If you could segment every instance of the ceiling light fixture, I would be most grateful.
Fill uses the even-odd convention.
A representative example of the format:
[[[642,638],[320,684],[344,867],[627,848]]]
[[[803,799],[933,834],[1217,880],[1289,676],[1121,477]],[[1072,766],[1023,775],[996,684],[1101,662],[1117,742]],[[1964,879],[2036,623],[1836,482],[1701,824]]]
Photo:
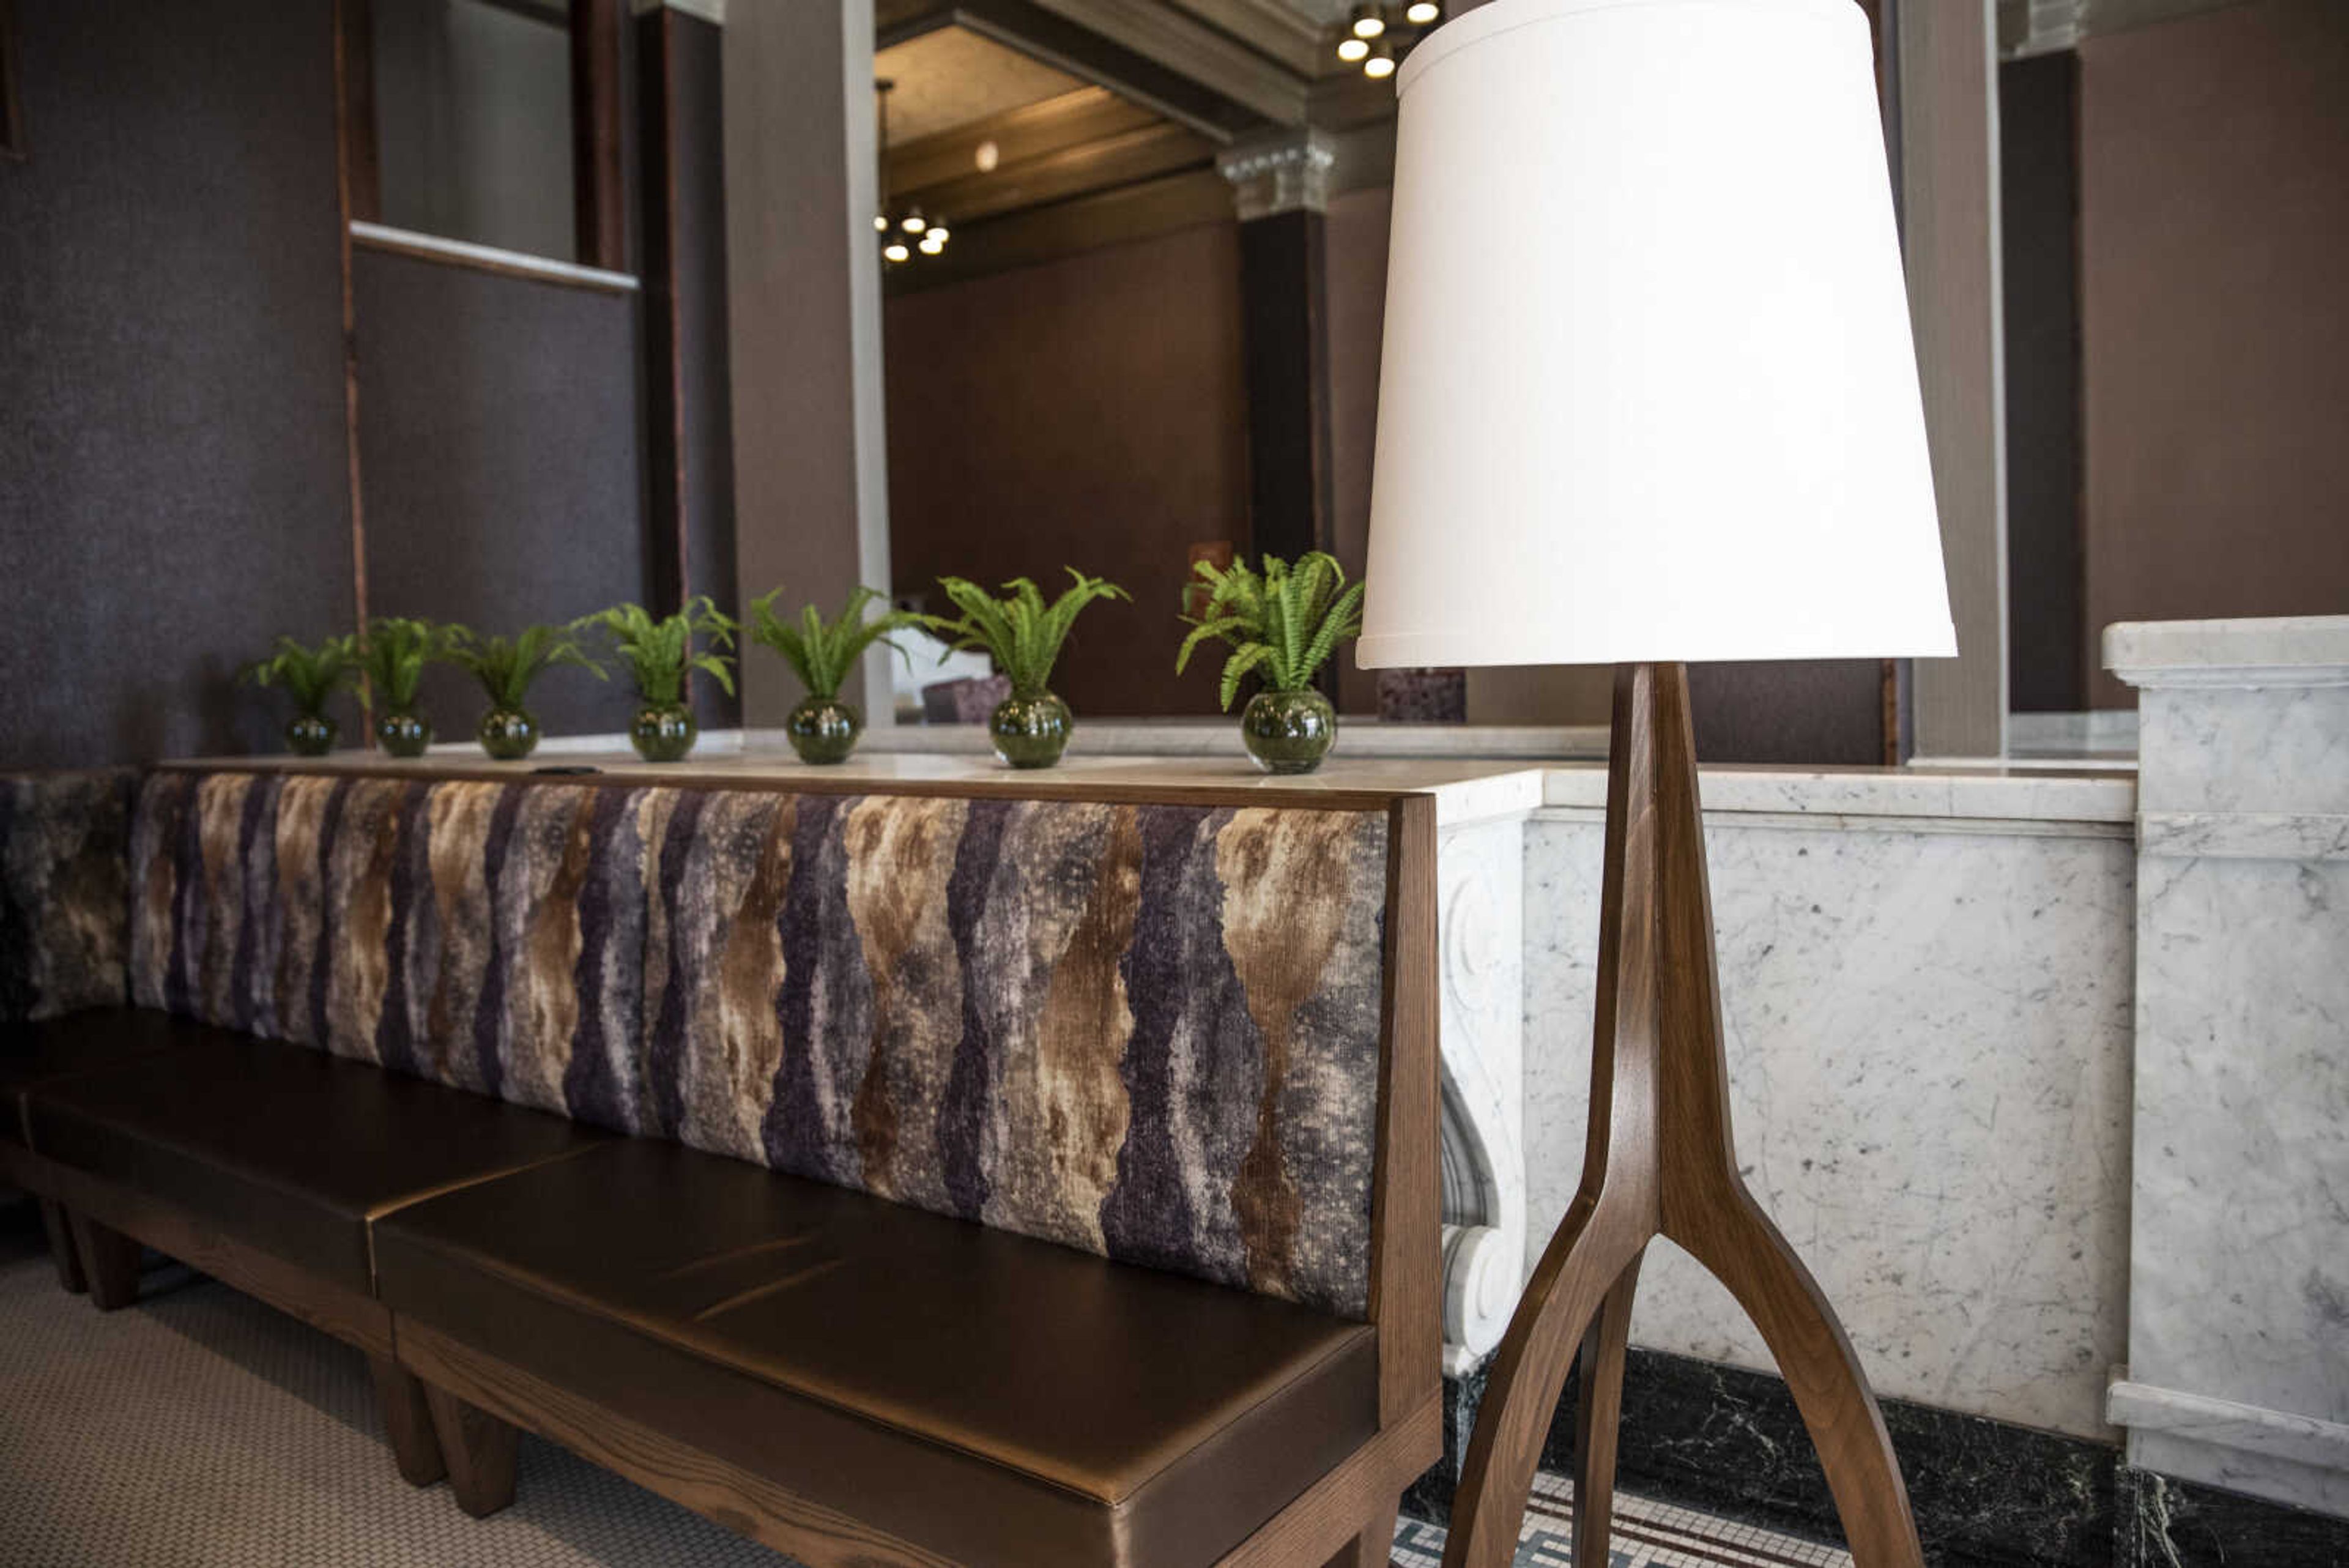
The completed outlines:
[[[1359,65],[1367,78],[1382,82],[1392,78],[1402,59],[1444,16],[1443,0],[1401,0],[1393,10],[1372,0],[1363,0],[1350,7],[1335,46],[1338,57],[1346,64]]]
[[[879,161],[878,183],[880,211],[874,215],[874,229],[882,240],[881,255],[892,266],[911,261],[916,249],[906,242],[909,236],[916,239],[920,254],[934,257],[943,253],[950,234],[944,222],[926,216],[916,205],[892,220],[888,186],[888,100],[895,83],[885,78],[874,82],[877,102]]]

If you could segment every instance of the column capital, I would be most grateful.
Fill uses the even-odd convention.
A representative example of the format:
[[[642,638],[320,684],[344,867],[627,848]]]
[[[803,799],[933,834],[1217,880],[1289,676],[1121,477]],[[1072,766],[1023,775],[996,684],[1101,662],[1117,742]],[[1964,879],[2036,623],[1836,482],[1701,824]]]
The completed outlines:
[[[1328,131],[1307,126],[1242,142],[1217,154],[1217,168],[1233,187],[1237,215],[1244,222],[1295,211],[1326,212],[1337,149]]]

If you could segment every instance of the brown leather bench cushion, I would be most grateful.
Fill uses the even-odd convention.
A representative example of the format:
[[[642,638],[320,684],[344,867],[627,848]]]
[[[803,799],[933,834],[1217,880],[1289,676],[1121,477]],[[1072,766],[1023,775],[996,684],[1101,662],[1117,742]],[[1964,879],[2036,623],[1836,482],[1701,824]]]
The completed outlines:
[[[398,1320],[419,1322],[657,1432],[966,1563],[1024,1567],[1211,1563],[1374,1433],[1377,1405],[1374,1331],[1277,1299],[1108,1260],[663,1143],[630,1140],[403,1209],[376,1229],[380,1294]]]
[[[143,1010],[118,1007],[84,1012],[39,1023],[0,1025],[0,1139],[23,1144],[26,1138],[24,1106],[27,1090],[61,1079],[115,1067],[172,1048],[204,1031],[163,1014]]]
[[[165,1021],[179,1039],[172,1048],[116,1070],[53,1080],[26,1092],[26,1123],[34,1152],[195,1214],[229,1235],[362,1293],[371,1291],[368,1221],[417,1199],[582,1150],[609,1137],[554,1116],[287,1045],[181,1021]]]

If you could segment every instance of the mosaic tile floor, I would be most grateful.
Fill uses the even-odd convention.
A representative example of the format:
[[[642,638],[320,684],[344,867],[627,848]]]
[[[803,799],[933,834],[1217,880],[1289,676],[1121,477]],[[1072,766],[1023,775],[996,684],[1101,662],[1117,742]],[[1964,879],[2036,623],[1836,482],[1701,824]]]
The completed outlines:
[[[365,1364],[357,1353],[212,1281],[152,1275],[140,1305],[108,1316],[58,1290],[26,1204],[0,1202],[0,1563],[8,1568],[792,1568],[788,1561],[542,1441],[524,1439],[518,1504],[487,1521],[465,1519],[442,1487],[416,1490],[398,1480],[378,1428]],[[1847,1554],[1638,1499],[1619,1497],[1613,1568],[1844,1568]],[[1518,1568],[1566,1568],[1571,1489],[1545,1476],[1529,1513]],[[1396,1538],[1395,1568],[1438,1568],[1443,1532],[1406,1521]]]

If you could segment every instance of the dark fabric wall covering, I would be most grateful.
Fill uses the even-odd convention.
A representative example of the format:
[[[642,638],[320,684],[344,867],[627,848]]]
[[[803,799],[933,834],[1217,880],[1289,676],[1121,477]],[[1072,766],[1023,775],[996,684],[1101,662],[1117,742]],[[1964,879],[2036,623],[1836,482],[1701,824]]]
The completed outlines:
[[[2061,52],[2002,64],[1999,68],[2009,549],[2010,707],[2018,711],[2076,711],[2085,708],[2090,638],[2085,621],[2082,545],[2076,54]]]
[[[281,702],[233,686],[233,670],[280,630],[313,637],[348,627],[353,611],[342,409],[329,8],[191,0],[161,6],[86,0],[15,0],[28,160],[0,162],[0,764],[49,766],[275,748]]]
[[[563,620],[623,600],[645,600],[648,581],[636,377],[639,301],[636,296],[563,286],[361,249],[354,258],[360,372],[360,434],[371,613],[460,621],[484,632],[511,632],[527,622]],[[633,709],[624,672],[606,685],[574,669],[552,671],[533,694],[533,709],[554,733],[621,731]],[[436,670],[427,677],[424,708],[443,741],[467,738],[484,704],[477,686],[456,670]]]
[[[1095,605],[1079,621],[1054,684],[1080,716],[1215,714],[1217,659],[1200,659],[1179,680],[1172,668],[1183,628],[1176,618],[1190,543],[1225,539],[1249,549],[1238,224],[1212,224],[888,299],[885,309],[891,556],[896,592],[928,591],[933,609],[947,609],[933,579],[952,573],[990,584],[1024,573],[1056,593],[1066,564],[1120,581],[1137,602]]]

